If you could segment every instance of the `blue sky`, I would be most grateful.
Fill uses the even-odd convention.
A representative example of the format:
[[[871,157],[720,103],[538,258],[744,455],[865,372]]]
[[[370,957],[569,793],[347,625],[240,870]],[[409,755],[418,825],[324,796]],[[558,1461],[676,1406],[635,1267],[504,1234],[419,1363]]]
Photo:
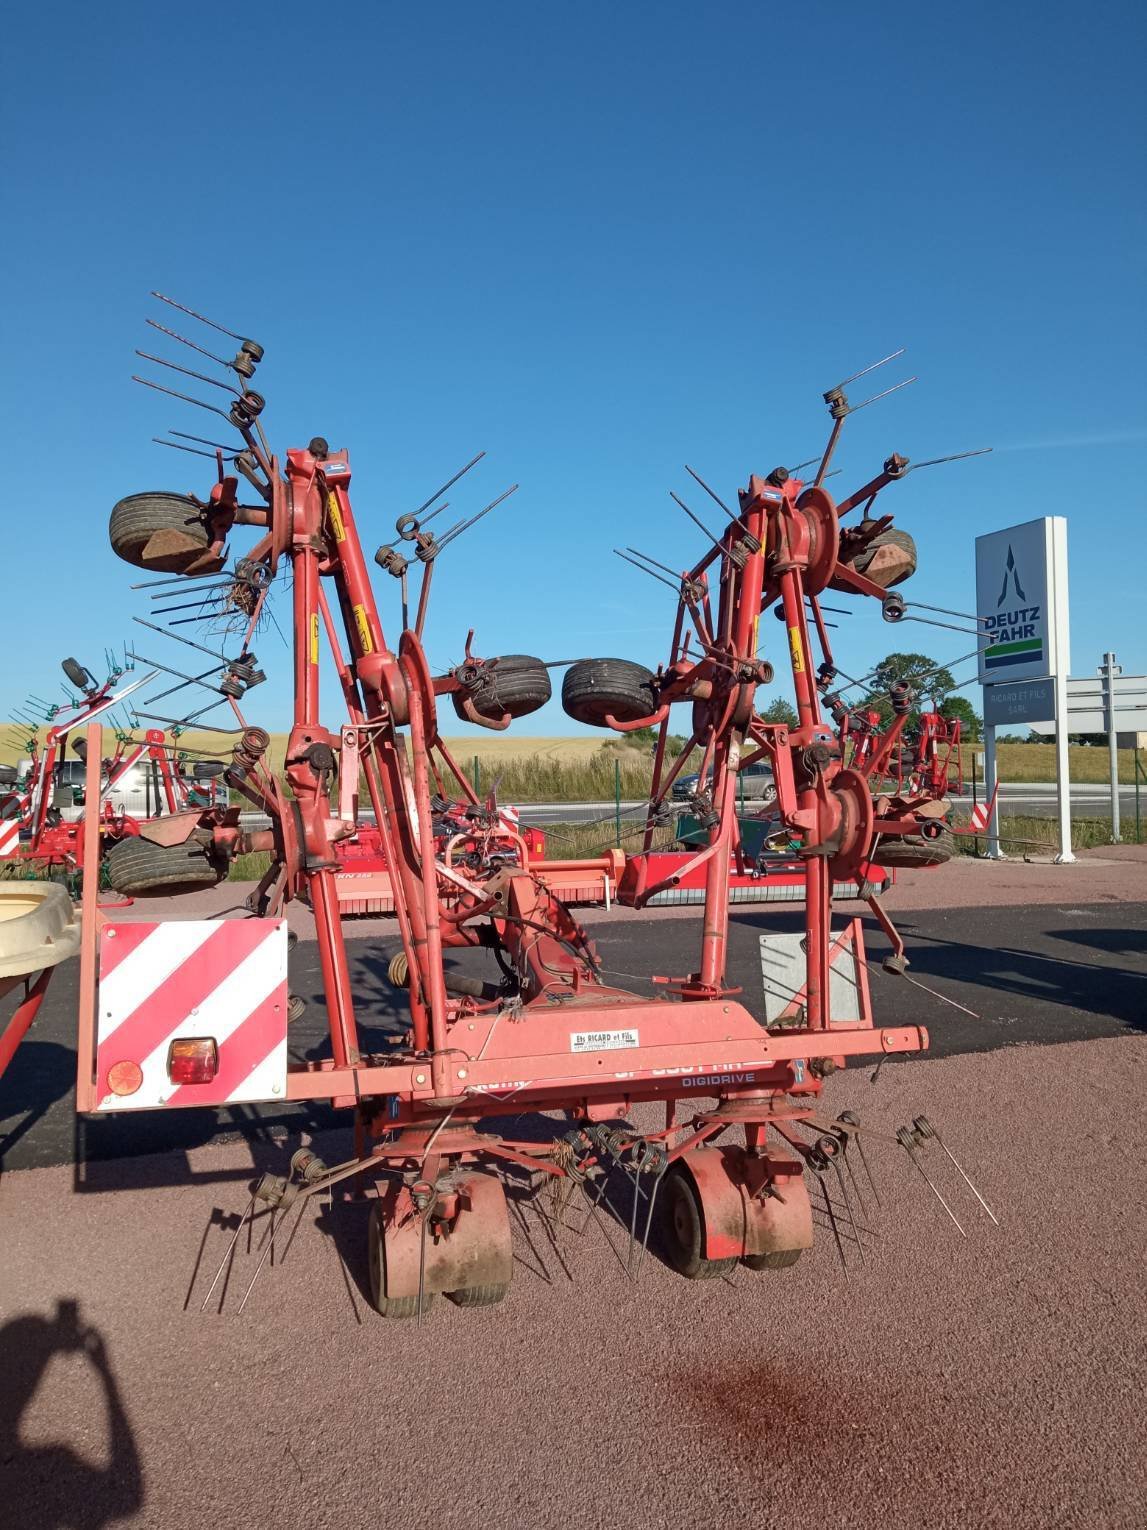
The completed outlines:
[[[8,443],[7,661],[0,672],[1,709],[56,683],[56,660],[71,652],[92,665],[144,606],[106,542],[106,516],[118,496],[146,488],[206,489],[211,464],[149,444],[169,426],[211,436],[210,417],[130,383],[154,286],[261,340],[267,428],[278,450],[320,433],[352,452],[354,502],[368,555],[423,498],[480,448],[489,456],[452,502],[462,514],[517,480],[521,491],[445,554],[437,576],[427,648],[436,665],[458,660],[470,624],[480,653],[615,654],[656,664],[667,646],[674,597],[610,554],[628,543],[676,565],[697,555],[701,538],[667,497],[671,486],[702,508],[682,469],[688,460],[727,497],[753,472],[813,455],[826,437],[825,388],[901,344],[909,353],[876,377],[921,381],[848,423],[834,490],[858,485],[895,449],[918,460],[989,444],[995,456],[914,475],[884,498],[921,547],[918,599],[970,610],[975,534],[1051,512],[1070,517],[1073,670],[1084,674],[1113,646],[1128,673],[1147,670],[1142,594],[1145,465],[1143,6],[675,4],[314,6],[283,0],[272,6],[40,5],[6,22],[3,411]],[[972,643],[928,626],[891,630],[865,605],[834,634],[841,667],[858,674],[894,646],[952,659]],[[259,645],[271,682],[251,698],[251,719],[278,728],[289,722],[290,657],[272,632]],[[555,703],[520,730],[576,732]],[[396,636],[394,586],[379,574],[385,621]]]

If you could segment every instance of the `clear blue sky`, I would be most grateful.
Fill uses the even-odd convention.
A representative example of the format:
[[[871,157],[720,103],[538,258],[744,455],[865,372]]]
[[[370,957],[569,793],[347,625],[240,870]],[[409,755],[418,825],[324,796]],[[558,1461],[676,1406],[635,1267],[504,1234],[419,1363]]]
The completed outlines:
[[[752,472],[813,455],[826,437],[823,389],[901,344],[909,353],[877,378],[920,374],[918,384],[849,422],[834,489],[862,482],[893,448],[916,459],[991,444],[996,456],[915,475],[885,498],[920,544],[922,570],[905,594],[969,610],[975,534],[1051,512],[1070,516],[1073,669],[1083,674],[1113,645],[1128,672],[1147,669],[1144,609],[1144,8],[1141,4],[602,4],[280,4],[45,4],[9,13],[5,26],[4,419],[8,453],[2,708],[56,683],[59,656],[95,660],[144,607],[106,543],[107,512],[118,496],[145,488],[204,489],[211,465],[149,444],[168,426],[211,436],[210,417],[130,383],[154,286],[261,340],[267,428],[279,450],[320,432],[352,451],[355,505],[369,554],[438,483],[482,447],[490,456],[453,504],[474,510],[513,480],[522,490],[443,557],[427,646],[439,666],[458,659],[470,623],[480,650],[663,658],[674,597],[610,555],[629,543],[676,565],[698,553],[701,539],[668,498],[691,462],[728,497]],[[840,665],[856,674],[893,646],[954,658],[971,641],[928,627],[889,628],[867,607],[836,633]],[[278,728],[289,721],[289,656],[272,634],[259,647],[273,681],[251,698],[251,719]],[[524,731],[575,732],[555,702]],[[394,631],[393,585],[376,580]]]

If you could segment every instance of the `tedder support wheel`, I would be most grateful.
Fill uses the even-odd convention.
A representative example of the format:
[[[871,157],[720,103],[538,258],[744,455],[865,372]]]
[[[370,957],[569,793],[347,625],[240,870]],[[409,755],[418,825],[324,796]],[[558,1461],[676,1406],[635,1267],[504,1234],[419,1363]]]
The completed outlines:
[[[952,857],[952,847],[942,838],[927,839],[922,836],[908,838],[880,840],[870,858],[873,864],[888,868],[923,868],[937,866],[945,863]]]
[[[799,1248],[776,1250],[760,1254],[742,1255],[741,1263],[750,1270],[759,1271],[782,1269],[791,1267],[797,1263],[803,1251]]]
[[[695,1183],[688,1171],[679,1165],[674,1165],[667,1174],[660,1201],[661,1232],[664,1251],[672,1267],[687,1278],[698,1279],[718,1277],[733,1269],[737,1262],[735,1257],[708,1259],[704,1257],[704,1218]]]
[[[497,720],[507,713],[515,719],[532,713],[549,701],[552,692],[549,674],[543,661],[532,656],[520,654],[509,654],[498,658],[493,667],[487,671],[487,683],[474,692],[470,698],[474,708],[479,714],[492,720]],[[455,697],[455,710],[464,718],[460,695]]]
[[[62,660],[61,667],[69,681],[80,690],[86,689],[90,682],[88,674],[84,666],[79,663],[73,656]]]
[[[190,498],[172,493],[148,492],[129,496],[119,501],[112,510],[109,526],[109,537],[113,549],[120,558],[138,567],[166,572],[181,573],[209,547],[209,536],[202,512]]]
[[[407,1319],[418,1315],[418,1294],[393,1297],[386,1296],[386,1260],[384,1230],[379,1204],[376,1200],[371,1206],[368,1223],[368,1258],[370,1295],[372,1303],[381,1316],[394,1319]],[[425,1316],[432,1308],[435,1298],[435,1292],[423,1291],[422,1312]]]
[[[222,878],[226,870],[209,859],[202,845],[193,839],[177,845],[159,845],[137,836],[130,836],[111,848],[106,859],[108,881],[114,890],[130,897],[165,896],[213,888]]]
[[[510,1282],[472,1286],[447,1293],[449,1300],[459,1307],[481,1307],[494,1305],[502,1301],[509,1293]]]
[[[851,562],[855,569],[881,587],[887,589],[903,582],[915,573],[918,561],[915,541],[909,533],[893,528],[878,534]]]
[[[562,688],[562,705],[567,715],[580,722],[596,726],[606,726],[606,717],[611,716],[618,721],[631,723],[656,711],[652,672],[641,664],[614,658],[581,660],[567,669]]]

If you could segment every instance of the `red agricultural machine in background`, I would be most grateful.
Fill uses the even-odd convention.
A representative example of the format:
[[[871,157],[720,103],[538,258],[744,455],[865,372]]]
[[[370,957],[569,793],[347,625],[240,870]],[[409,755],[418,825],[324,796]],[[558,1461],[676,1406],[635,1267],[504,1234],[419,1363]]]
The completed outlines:
[[[179,813],[109,852],[111,884],[132,897],[213,885],[240,851],[269,850],[273,859],[242,920],[118,923],[101,911],[93,879],[84,889],[77,1095],[81,1112],[326,1099],[354,1114],[355,1157],[332,1168],[301,1148],[286,1174],[257,1181],[245,1216],[282,1212],[354,1179],[373,1196],[368,1240],[373,1301],[385,1316],[423,1315],[440,1292],[465,1307],[501,1300],[512,1277],[510,1225],[502,1172],[526,1172],[551,1188],[555,1209],[580,1190],[596,1210],[614,1169],[631,1178],[630,1256],[635,1277],[655,1225],[663,1257],[686,1277],[790,1266],[813,1239],[807,1178],[838,1169],[860,1126],[846,1114],[830,1121],[820,1100],[826,1078],[853,1057],[921,1052],[929,1041],[923,1025],[878,1026],[871,1011],[860,920],[832,928],[833,886],[858,882],[894,946],[885,969],[904,972],[903,946],[872,889],[876,870],[941,833],[921,794],[875,798],[868,774],[849,763],[821,706],[836,673],[819,602],[825,591],[879,600],[915,559],[910,539],[870,513],[877,494],[911,470],[901,456],[839,503],[822,486],[849,406],[842,386],[828,393],[832,435],[809,480],[779,469],[750,479],[722,520],[699,561],[673,579],[679,602],[667,660],[655,671],[618,658],[582,659],[566,668],[561,702],[575,720],[619,731],[660,728],[645,846],[620,867],[618,899],[637,909],[694,875],[705,883],[698,952],[688,970],[655,975],[653,999],[613,985],[589,937],[529,855],[505,853],[510,830],[476,794],[439,734],[439,709],[499,730],[550,698],[548,666],[524,654],[464,663],[434,675],[422,647],[432,573],[441,552],[506,495],[436,538],[428,501],[374,558],[401,586],[402,623],[395,638],[384,628],[352,510],[350,457],[321,438],[273,455],[260,426],[265,401],[248,386],[263,348],[227,330],[237,342],[224,415],[244,445],[215,447],[216,482],[205,497],[153,493],[122,500],[112,513],[112,545],[137,567],[217,581],[220,608],[241,611],[244,653],[269,590],[289,574],[295,710],[282,778],[267,766],[268,733],[247,724],[238,697],[226,698],[240,732],[224,782],[272,827],[245,832],[236,805]],[[736,805],[737,772],[761,758],[773,766],[778,829],[805,867],[805,920],[790,983],[755,1013],[728,980],[730,875],[741,861]],[[406,1034],[383,1054],[365,1051],[340,914],[338,882],[365,798],[390,873],[400,950],[388,967],[410,1010]],[[285,1045],[291,1004],[284,908],[295,897],[313,910],[329,1027],[330,1056],[291,1063]],[[666,763],[671,709],[684,708],[701,767],[692,807],[703,815],[707,843],[668,869],[651,845],[683,758]],[[766,722],[756,710],[756,691],[774,678],[767,613],[776,607],[797,711],[795,727]],[[560,1113],[547,1140],[521,1140],[496,1129],[507,1112]],[[323,637],[340,687],[339,721],[324,725],[319,683]],[[450,966],[449,954],[488,951],[497,965],[487,980]],[[256,543],[228,570],[228,538],[252,526]],[[638,1126],[634,1106],[661,1105],[661,1125]],[[617,875],[618,851],[577,869]],[[418,563],[423,577],[412,621],[406,581]],[[98,728],[89,733],[89,779],[95,788]],[[83,832],[94,848],[100,820],[89,810]],[[259,503],[239,502],[241,476]]]
[[[17,875],[79,878],[84,863],[79,821],[85,802],[86,723],[106,715],[116,723],[111,753],[101,757],[97,802],[101,823],[101,853],[126,837],[138,834],[141,822],[186,810],[216,806],[223,761],[191,761],[178,746],[180,730],[140,729],[127,700],[159,674],[155,668],[121,684],[134,667],[135,655],[125,656],[124,665],[109,653],[107,678],[101,683],[73,657],[60,665],[79,696],[69,696],[66,706],[28,697],[21,712],[16,743],[24,756],[15,764],[0,765],[0,866]],[[76,760],[68,760],[69,741]]]

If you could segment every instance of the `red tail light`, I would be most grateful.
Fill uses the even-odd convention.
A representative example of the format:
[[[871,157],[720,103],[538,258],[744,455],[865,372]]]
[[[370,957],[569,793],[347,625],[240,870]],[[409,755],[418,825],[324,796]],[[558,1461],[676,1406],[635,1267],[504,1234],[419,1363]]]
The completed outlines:
[[[168,1074],[172,1083],[180,1085],[211,1083],[218,1072],[218,1047],[213,1037],[201,1038],[180,1038],[173,1041],[170,1048],[168,1060]]]

